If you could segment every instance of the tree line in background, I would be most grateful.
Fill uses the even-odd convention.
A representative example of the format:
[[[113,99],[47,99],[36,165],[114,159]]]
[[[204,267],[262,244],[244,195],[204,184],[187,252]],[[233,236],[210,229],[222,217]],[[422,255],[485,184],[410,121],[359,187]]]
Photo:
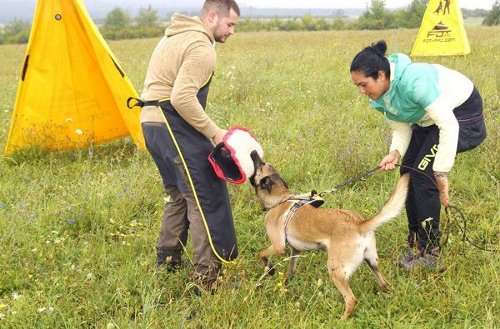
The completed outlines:
[[[376,30],[406,28],[419,28],[429,0],[413,0],[407,8],[393,11],[386,10],[384,0],[372,0],[370,8],[356,19],[350,19],[338,13],[338,17],[314,17],[308,14],[302,17],[288,18],[275,17],[271,18],[242,18],[237,26],[237,31],[245,32],[256,31],[309,31],[332,30]],[[150,7],[140,9],[136,17],[132,18],[126,11],[120,8],[116,8],[109,12],[99,30],[105,38],[110,40],[155,37],[162,35],[165,28],[165,21],[161,20],[156,10]],[[25,21],[15,19],[11,22],[6,24],[0,30],[0,44],[28,43],[31,25]],[[484,17],[482,24],[486,26],[500,25],[500,0],[495,0],[491,10],[473,9],[475,10],[462,9],[463,17]]]

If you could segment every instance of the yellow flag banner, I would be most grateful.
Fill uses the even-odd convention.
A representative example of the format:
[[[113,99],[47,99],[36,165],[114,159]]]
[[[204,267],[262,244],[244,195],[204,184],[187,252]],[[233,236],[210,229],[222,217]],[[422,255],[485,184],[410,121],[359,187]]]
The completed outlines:
[[[458,0],[430,0],[424,15],[420,29],[411,52],[411,56],[440,56],[465,55],[470,53],[470,48],[464,27],[462,15]]]
[[[140,109],[129,110],[126,105],[127,97],[137,97],[137,92],[89,16],[81,0],[38,0],[26,54],[20,76],[14,109],[4,156],[27,147],[36,147],[47,151],[83,148],[130,136],[139,148],[145,148],[140,123]]]

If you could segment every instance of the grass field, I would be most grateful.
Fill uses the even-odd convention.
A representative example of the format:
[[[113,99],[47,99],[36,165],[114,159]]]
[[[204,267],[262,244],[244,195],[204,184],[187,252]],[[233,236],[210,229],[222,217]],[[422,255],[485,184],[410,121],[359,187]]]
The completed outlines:
[[[281,280],[288,261],[275,259],[280,273],[274,277],[261,277],[263,269],[255,255],[268,244],[263,221],[264,215],[249,184],[229,185],[240,251],[238,264],[226,267],[218,294],[195,297],[189,293],[189,270],[169,274],[155,268],[155,246],[164,199],[161,180],[151,159],[126,139],[92,149],[46,154],[30,150],[14,157],[0,159],[0,328],[500,328],[500,259],[498,253],[482,251],[461,240],[458,217],[452,216],[450,237],[441,260],[447,269],[441,273],[418,271],[407,273],[396,268],[396,258],[406,242],[406,217],[401,215],[377,231],[381,269],[391,286],[390,293],[380,293],[367,266],[362,265],[352,278],[351,285],[359,303],[353,317],[345,322],[338,321],[344,305],[342,298],[327,276],[325,251],[304,252],[299,262],[296,275],[288,287],[283,287]],[[266,160],[274,164],[294,192],[322,191],[375,166],[387,150],[390,134],[380,115],[368,109],[368,101],[350,82],[349,67],[352,57],[366,45],[383,38],[388,42],[390,52],[410,52],[417,30],[298,33],[238,33],[224,45],[217,45],[218,64],[209,99],[208,112],[219,125],[226,128],[236,124],[246,126],[257,136],[264,148]],[[499,120],[500,28],[471,27],[467,31],[473,53],[465,57],[416,58],[443,64],[463,72],[473,80],[483,95],[489,138],[477,149],[459,156],[450,177],[451,200],[467,216],[467,236],[478,244],[498,249],[500,217]],[[325,206],[353,209],[368,217],[377,212],[391,191],[398,175],[394,173],[380,173],[327,196]],[[0,46],[0,151],[5,147],[25,46]],[[140,92],[148,60],[157,39],[110,42],[115,54]]]
[[[464,18],[464,25],[467,27],[465,28],[480,27],[484,19],[484,17],[466,17],[468,18]]]

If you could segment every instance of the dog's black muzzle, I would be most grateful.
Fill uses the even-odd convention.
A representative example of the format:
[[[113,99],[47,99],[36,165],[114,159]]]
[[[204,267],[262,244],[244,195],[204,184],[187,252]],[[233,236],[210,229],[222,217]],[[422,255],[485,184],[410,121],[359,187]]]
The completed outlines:
[[[257,151],[253,150],[250,154],[250,156],[253,162],[254,166],[254,173],[249,179],[250,182],[252,186],[256,187],[255,179],[255,175],[257,171],[257,169],[261,168],[265,163],[263,161]]]

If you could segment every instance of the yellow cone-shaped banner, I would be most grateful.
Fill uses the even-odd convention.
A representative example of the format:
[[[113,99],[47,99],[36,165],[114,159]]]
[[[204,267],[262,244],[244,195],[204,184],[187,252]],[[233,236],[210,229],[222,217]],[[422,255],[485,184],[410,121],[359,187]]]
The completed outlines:
[[[139,120],[140,109],[130,110],[125,106],[128,96],[137,97],[137,92],[123,71],[103,38],[93,23],[81,0],[38,0],[24,63],[21,73],[7,144],[4,151],[5,155],[26,147],[35,146],[45,150],[62,150],[84,148],[90,145],[104,143],[130,135],[138,147],[145,148]]]
[[[465,55],[470,53],[470,48],[464,27],[462,15],[458,0],[430,0],[424,15],[420,29],[411,52],[411,56],[436,56]]]

